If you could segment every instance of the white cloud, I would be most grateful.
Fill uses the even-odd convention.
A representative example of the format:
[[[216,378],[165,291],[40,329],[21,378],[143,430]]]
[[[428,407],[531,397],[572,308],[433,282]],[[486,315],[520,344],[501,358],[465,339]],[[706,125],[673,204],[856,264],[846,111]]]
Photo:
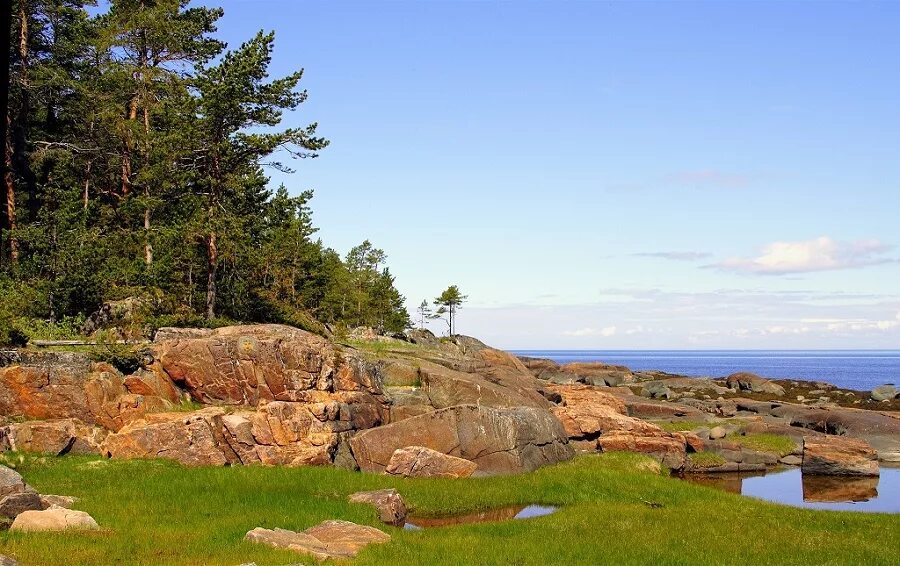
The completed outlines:
[[[849,242],[841,242],[825,236],[810,240],[789,242],[785,241],[774,242],[765,246],[757,257],[751,258],[733,257],[708,267],[713,267],[729,271],[748,273],[777,275],[857,268],[895,261],[884,256],[892,247],[874,239]]]
[[[694,261],[709,258],[712,254],[707,252],[685,251],[661,251],[659,252],[655,252],[637,253],[632,255],[639,257],[649,257],[666,259],[678,261]]]
[[[590,336],[610,337],[615,335],[617,331],[616,326],[610,326],[599,329],[588,327],[570,331],[565,331],[563,334],[567,336],[579,337]]]

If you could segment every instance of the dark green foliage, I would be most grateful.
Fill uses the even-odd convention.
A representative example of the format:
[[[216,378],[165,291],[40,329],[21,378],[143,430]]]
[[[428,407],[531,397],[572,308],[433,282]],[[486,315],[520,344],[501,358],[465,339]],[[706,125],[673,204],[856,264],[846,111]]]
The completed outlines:
[[[461,293],[457,285],[450,285],[441,295],[435,298],[433,302],[438,308],[435,314],[435,318],[443,318],[447,322],[450,336],[454,335],[454,323],[457,312],[468,298],[468,296]]]
[[[311,190],[292,197],[285,187],[270,191],[265,167],[289,171],[284,159],[314,158],[329,142],[317,134],[317,124],[294,128],[281,127],[283,112],[296,110],[308,96],[299,86],[303,70],[278,78],[268,77],[274,36],[263,31],[233,51],[223,52],[224,44],[214,37],[221,8],[188,7],[188,0],[113,0],[106,11],[91,18],[85,9],[91,0],[13,0],[10,130],[7,140],[10,174],[3,181],[0,254],[0,294],[14,298],[0,307],[0,342],[9,343],[19,333],[30,337],[28,318],[53,322],[89,315],[105,301],[150,296],[152,306],[139,321],[151,330],[164,325],[216,326],[239,321],[283,322],[324,334],[323,322],[402,330],[409,318],[384,261],[384,253],[367,243],[344,260],[316,239],[309,206]]]

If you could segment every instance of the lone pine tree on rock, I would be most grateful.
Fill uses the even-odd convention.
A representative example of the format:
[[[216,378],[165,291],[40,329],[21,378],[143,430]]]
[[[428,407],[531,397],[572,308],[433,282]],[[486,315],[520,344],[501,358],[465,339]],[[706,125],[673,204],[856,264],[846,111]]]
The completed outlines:
[[[457,285],[450,285],[441,295],[435,298],[434,303],[439,307],[436,313],[439,318],[447,315],[446,321],[449,327],[449,335],[454,335],[454,319],[457,312],[461,307],[463,303],[467,300],[468,296],[461,293]]]

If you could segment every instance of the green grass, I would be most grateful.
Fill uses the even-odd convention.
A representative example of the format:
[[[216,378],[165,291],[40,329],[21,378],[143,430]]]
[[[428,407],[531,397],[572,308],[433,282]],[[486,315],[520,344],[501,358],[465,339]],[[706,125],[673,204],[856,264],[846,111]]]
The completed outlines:
[[[424,351],[425,349],[417,345],[399,340],[359,340],[352,339],[341,342],[347,345],[361,351],[377,355],[396,353],[404,353],[418,351]]]
[[[764,433],[752,433],[745,435],[728,435],[727,440],[732,441],[752,450],[777,453],[782,457],[792,453],[796,447],[796,443],[790,438],[786,436]]]
[[[573,461],[517,476],[452,480],[409,480],[320,467],[299,468],[249,467],[188,469],[165,461],[100,461],[88,457],[26,458],[16,466],[38,491],[81,497],[76,507],[92,514],[104,530],[92,533],[0,533],[0,553],[16,557],[24,566],[100,564],[210,564],[214,565],[315,563],[310,557],[243,542],[244,533],[257,526],[302,530],[327,519],[342,519],[378,526],[393,536],[389,543],[366,548],[355,561],[359,564],[763,564],[895,564],[897,547],[888,534],[900,532],[900,515],[816,511],[784,507],[645,472],[634,471],[647,459],[626,452],[578,457]],[[562,506],[558,513],[530,520],[459,526],[412,532],[379,524],[371,507],[346,503],[346,496],[356,490],[395,486],[418,512],[428,514],[471,511],[513,504],[536,503]],[[646,505],[647,501],[662,504],[661,509]]]
[[[694,467],[701,468],[710,468],[723,465],[727,462],[723,457],[715,453],[706,451],[702,451],[700,452],[688,454],[688,457]]]

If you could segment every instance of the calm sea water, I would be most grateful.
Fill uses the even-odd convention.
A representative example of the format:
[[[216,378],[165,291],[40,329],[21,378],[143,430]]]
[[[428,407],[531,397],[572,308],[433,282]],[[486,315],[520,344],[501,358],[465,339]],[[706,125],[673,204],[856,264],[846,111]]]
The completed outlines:
[[[900,384],[900,350],[833,350],[787,351],[707,350],[703,351],[669,350],[521,350],[514,354],[551,359],[560,363],[597,361],[628,366],[633,370],[660,370],[682,375],[710,377],[723,377],[738,371],[749,371],[766,377],[824,381],[843,388],[858,390],[870,390],[874,387],[887,383]]]

